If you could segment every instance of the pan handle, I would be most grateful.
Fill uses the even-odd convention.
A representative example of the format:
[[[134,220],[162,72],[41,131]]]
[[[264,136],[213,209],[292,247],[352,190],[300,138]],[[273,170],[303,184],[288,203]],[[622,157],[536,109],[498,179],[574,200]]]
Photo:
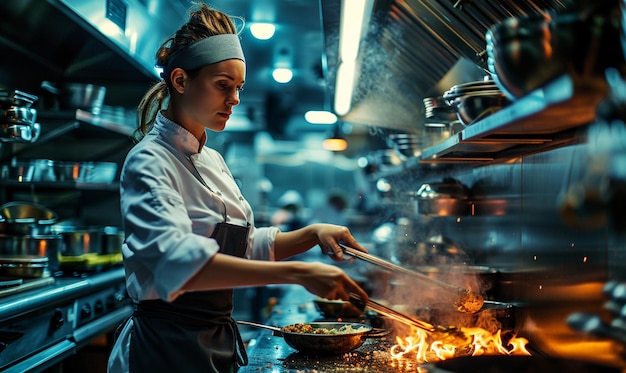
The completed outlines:
[[[236,320],[237,324],[244,325],[261,328],[267,329],[272,331],[274,335],[279,336],[283,336],[283,334],[281,328],[264,324],[256,323],[257,322],[243,321],[237,321]]]

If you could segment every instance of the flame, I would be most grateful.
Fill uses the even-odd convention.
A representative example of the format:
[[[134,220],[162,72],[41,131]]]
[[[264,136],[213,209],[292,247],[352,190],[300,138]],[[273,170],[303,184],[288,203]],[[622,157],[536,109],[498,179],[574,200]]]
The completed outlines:
[[[458,356],[470,355],[474,356],[487,355],[531,355],[526,348],[528,340],[522,337],[514,336],[504,344],[502,339],[501,330],[498,330],[494,333],[479,327],[462,327],[443,332],[437,331],[433,333],[412,327],[410,336],[404,337],[396,337],[396,344],[390,348],[390,354],[393,359],[400,359],[415,354],[415,360],[419,363],[442,361]]]

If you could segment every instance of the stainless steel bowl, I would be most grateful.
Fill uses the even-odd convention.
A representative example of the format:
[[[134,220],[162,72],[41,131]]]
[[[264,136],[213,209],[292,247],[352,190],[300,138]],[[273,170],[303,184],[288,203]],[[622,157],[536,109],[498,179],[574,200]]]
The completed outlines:
[[[502,92],[498,91],[487,91],[480,93],[474,93],[454,98],[453,104],[456,108],[456,113],[459,120],[462,125],[467,126],[487,117],[510,104],[510,102]]]
[[[100,114],[104,101],[106,93],[106,87],[87,83],[68,83],[63,86],[61,90],[61,106],[67,108],[77,108],[87,110],[94,114]]]
[[[50,234],[52,225],[57,221],[57,214],[53,211],[42,205],[30,202],[13,201],[0,206],[0,233],[24,235],[46,235]]]

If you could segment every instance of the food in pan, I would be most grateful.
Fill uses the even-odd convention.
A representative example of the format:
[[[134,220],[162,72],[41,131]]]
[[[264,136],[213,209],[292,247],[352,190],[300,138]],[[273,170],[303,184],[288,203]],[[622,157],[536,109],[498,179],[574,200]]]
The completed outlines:
[[[303,334],[325,334],[330,335],[359,333],[369,331],[370,329],[364,326],[359,327],[355,328],[350,324],[344,325],[339,328],[328,328],[314,327],[313,325],[304,323],[300,323],[296,324],[290,325],[284,327],[283,330],[285,332],[289,332]]]
[[[472,292],[468,291],[462,291],[459,295],[459,299],[454,302],[457,309],[462,312],[466,312],[473,313],[478,312],[482,308],[484,301],[483,297]]]

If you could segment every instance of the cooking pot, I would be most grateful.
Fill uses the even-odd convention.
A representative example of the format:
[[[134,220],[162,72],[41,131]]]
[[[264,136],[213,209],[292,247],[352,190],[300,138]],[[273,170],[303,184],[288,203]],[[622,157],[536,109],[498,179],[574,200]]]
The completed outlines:
[[[94,228],[84,228],[61,232],[60,233],[63,239],[63,243],[61,251],[61,255],[66,256],[81,256],[85,254],[103,254],[102,243],[103,242],[102,237],[103,232],[102,229],[93,227]]]
[[[58,256],[60,252],[63,241],[61,235],[42,235],[38,236],[20,235],[12,235],[0,234],[0,257],[44,257],[48,258],[48,266],[52,272],[58,270]]]
[[[3,204],[0,207],[0,233],[22,235],[45,235],[50,234],[52,225],[56,222],[58,214],[42,205],[30,202],[24,202],[16,201]]]
[[[417,202],[417,207],[418,213],[425,215],[452,216],[466,215],[470,213],[469,192],[469,188],[456,179],[446,177],[441,182],[423,183],[420,187],[413,195]]]
[[[577,75],[602,81],[605,68],[623,66],[625,54],[621,53],[619,12],[599,8],[596,10],[591,8],[579,13],[563,14],[556,15],[546,12],[542,14],[533,14],[507,19],[490,27],[485,35],[488,68],[500,89],[512,100],[519,98],[564,74]],[[596,2],[596,4],[612,4],[609,2]]]
[[[333,355],[347,353],[361,346],[367,338],[382,337],[390,333],[387,330],[374,332],[374,329],[369,325],[357,323],[335,322],[320,322],[305,324],[292,324],[281,328],[262,324],[244,321],[237,321],[238,324],[245,325],[267,329],[273,331],[273,335],[283,337],[288,345],[302,353],[312,355]],[[353,328],[355,331],[336,334],[320,334],[291,332],[286,330],[297,325],[310,325],[314,330],[322,328],[327,329]]]
[[[48,274],[48,263],[49,261],[47,257],[35,256],[18,256],[14,257],[4,257],[0,258],[0,276],[4,276],[24,278],[38,278]]]
[[[475,372],[488,373],[499,373],[503,372],[512,373],[562,372],[573,373],[617,373],[622,372],[620,368],[568,358],[563,358],[539,356],[518,356],[497,355],[493,356],[482,356],[460,357],[442,361],[441,362],[424,364],[420,366],[420,372],[429,373],[471,373]]]
[[[108,226],[103,228],[102,239],[102,254],[112,254],[121,253],[121,248],[123,244],[125,236],[124,232],[121,228],[113,226]]]

